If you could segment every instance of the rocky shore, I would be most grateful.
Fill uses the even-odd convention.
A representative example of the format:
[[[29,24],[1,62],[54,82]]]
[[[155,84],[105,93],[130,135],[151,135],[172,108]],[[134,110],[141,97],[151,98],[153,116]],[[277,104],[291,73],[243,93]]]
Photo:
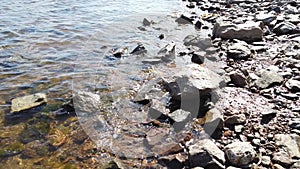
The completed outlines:
[[[273,1],[239,0],[222,1],[210,0],[183,0],[184,11],[173,18],[178,27],[191,28],[190,32],[184,32],[184,38],[179,42],[170,41],[156,53],[154,57],[150,57],[146,47],[141,43],[129,51],[128,47],[109,50],[105,58],[112,61],[136,57],[146,66],[137,71],[138,79],[134,79],[126,91],[120,88],[118,94],[110,90],[74,91],[72,98],[62,99],[58,103],[50,103],[44,92],[16,98],[11,101],[11,110],[1,122],[10,121],[15,122],[25,114],[30,114],[28,123],[20,127],[11,126],[1,130],[0,139],[0,157],[17,158],[19,163],[33,161],[28,167],[44,166],[46,168],[119,168],[130,169],[134,168],[207,169],[233,169],[244,168],[265,169],[300,168],[300,7],[300,1]],[[157,22],[146,17],[136,29],[140,31],[161,30],[156,26]],[[2,159],[9,166],[23,166],[15,162]],[[156,37],[160,40],[168,40],[168,36],[162,33]],[[13,140],[21,141],[9,144]],[[13,129],[17,134],[10,134]],[[44,158],[50,154],[49,160]]]

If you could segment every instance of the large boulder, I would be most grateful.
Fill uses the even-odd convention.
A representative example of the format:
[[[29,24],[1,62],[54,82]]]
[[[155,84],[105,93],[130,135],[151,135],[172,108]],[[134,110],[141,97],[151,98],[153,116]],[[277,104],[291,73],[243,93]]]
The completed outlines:
[[[42,93],[37,93],[35,94],[26,96],[15,98],[12,101],[11,112],[18,112],[30,109],[41,105],[47,102],[47,99],[46,94]]]
[[[217,20],[216,24],[214,25],[213,32],[213,36],[217,38],[217,37],[225,39],[237,39],[249,42],[262,40],[263,37],[262,22],[251,22],[249,21],[243,24],[233,24],[233,23],[221,20]]]

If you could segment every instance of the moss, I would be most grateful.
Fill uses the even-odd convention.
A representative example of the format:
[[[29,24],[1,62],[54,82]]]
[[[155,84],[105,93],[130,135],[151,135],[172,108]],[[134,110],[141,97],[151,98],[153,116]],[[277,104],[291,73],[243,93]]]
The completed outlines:
[[[12,153],[15,154],[13,153],[18,153],[24,150],[24,145],[19,142],[14,142],[11,144],[9,144],[5,146],[0,148],[0,157],[3,156],[5,156]]]
[[[64,169],[78,169],[76,167],[71,164],[65,164],[63,168]]]
[[[35,125],[35,128],[40,132],[38,133],[44,134],[48,133],[50,129],[50,124],[49,126],[48,122],[44,121],[40,121],[41,122],[37,122]]]
[[[41,112],[48,113],[52,111],[58,110],[62,105],[62,103],[60,102],[57,102],[53,103],[49,103],[44,107],[43,108],[41,111]]]
[[[110,161],[110,162],[102,166],[101,169],[119,169],[118,165],[113,161]]]

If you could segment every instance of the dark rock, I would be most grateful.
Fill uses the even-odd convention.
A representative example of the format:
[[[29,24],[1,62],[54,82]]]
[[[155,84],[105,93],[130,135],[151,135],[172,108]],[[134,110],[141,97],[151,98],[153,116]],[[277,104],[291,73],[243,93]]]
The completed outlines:
[[[158,56],[161,57],[162,60],[165,61],[173,61],[175,58],[175,54],[176,44],[173,42],[171,42],[161,49],[160,50],[158,53]]]
[[[145,17],[143,20],[143,26],[150,26],[151,24],[150,20],[149,22]]]
[[[300,130],[300,119],[291,119],[293,120],[289,121],[289,125],[291,128]]]
[[[234,115],[227,117],[229,118],[226,118],[224,122],[225,122],[226,125],[229,125],[242,124],[246,122],[246,116],[243,114],[236,114],[238,115]]]
[[[283,166],[287,167],[291,165],[292,163],[292,161],[288,153],[283,150],[280,150],[280,151],[273,154],[273,159],[271,160]]]
[[[177,23],[182,24],[192,24],[194,19],[191,17],[185,16],[183,13],[180,17],[175,20]]]
[[[164,39],[164,34],[160,34],[159,37],[160,40]]]
[[[130,54],[137,55],[143,54],[148,52],[147,51],[143,45],[141,44],[139,44],[134,50],[130,52]]]
[[[191,59],[192,62],[198,64],[203,64],[204,62],[204,56],[200,53],[193,53]]]
[[[277,34],[277,35],[290,34],[299,33],[300,31],[298,27],[297,29],[297,26],[289,22],[282,22],[280,23],[274,26],[276,27],[273,28],[273,32]]]
[[[241,73],[239,73],[235,71],[233,72],[231,72],[229,76],[230,76],[231,81],[235,86],[239,87],[243,87],[247,85],[246,77]]]
[[[161,157],[158,159],[158,163],[171,169],[180,169],[184,168],[185,158],[185,157],[179,154],[175,154],[177,155],[172,155]]]
[[[202,23],[198,20],[197,22],[196,20],[195,27],[197,29],[201,29],[202,25]]]

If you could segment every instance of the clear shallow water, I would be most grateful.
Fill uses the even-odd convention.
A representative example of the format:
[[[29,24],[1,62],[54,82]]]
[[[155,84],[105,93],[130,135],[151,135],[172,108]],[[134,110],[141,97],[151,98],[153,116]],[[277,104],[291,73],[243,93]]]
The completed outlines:
[[[0,8],[0,91],[1,98],[0,104],[4,104],[12,98],[27,93],[33,93],[39,91],[61,96],[71,90],[72,75],[77,72],[102,72],[104,74],[109,73],[105,69],[106,62],[103,58],[104,54],[113,47],[119,47],[128,46],[131,50],[135,47],[137,42],[145,42],[151,50],[153,41],[149,42],[149,38],[157,40],[153,31],[140,33],[139,35],[137,27],[142,25],[142,18],[149,16],[156,19],[159,16],[166,16],[179,8],[179,2],[174,0],[156,0],[152,1],[140,0],[135,0],[123,1],[119,0],[109,1],[98,0],[78,1],[73,0],[59,1],[54,0],[30,1],[16,0],[18,1],[2,1]]]

